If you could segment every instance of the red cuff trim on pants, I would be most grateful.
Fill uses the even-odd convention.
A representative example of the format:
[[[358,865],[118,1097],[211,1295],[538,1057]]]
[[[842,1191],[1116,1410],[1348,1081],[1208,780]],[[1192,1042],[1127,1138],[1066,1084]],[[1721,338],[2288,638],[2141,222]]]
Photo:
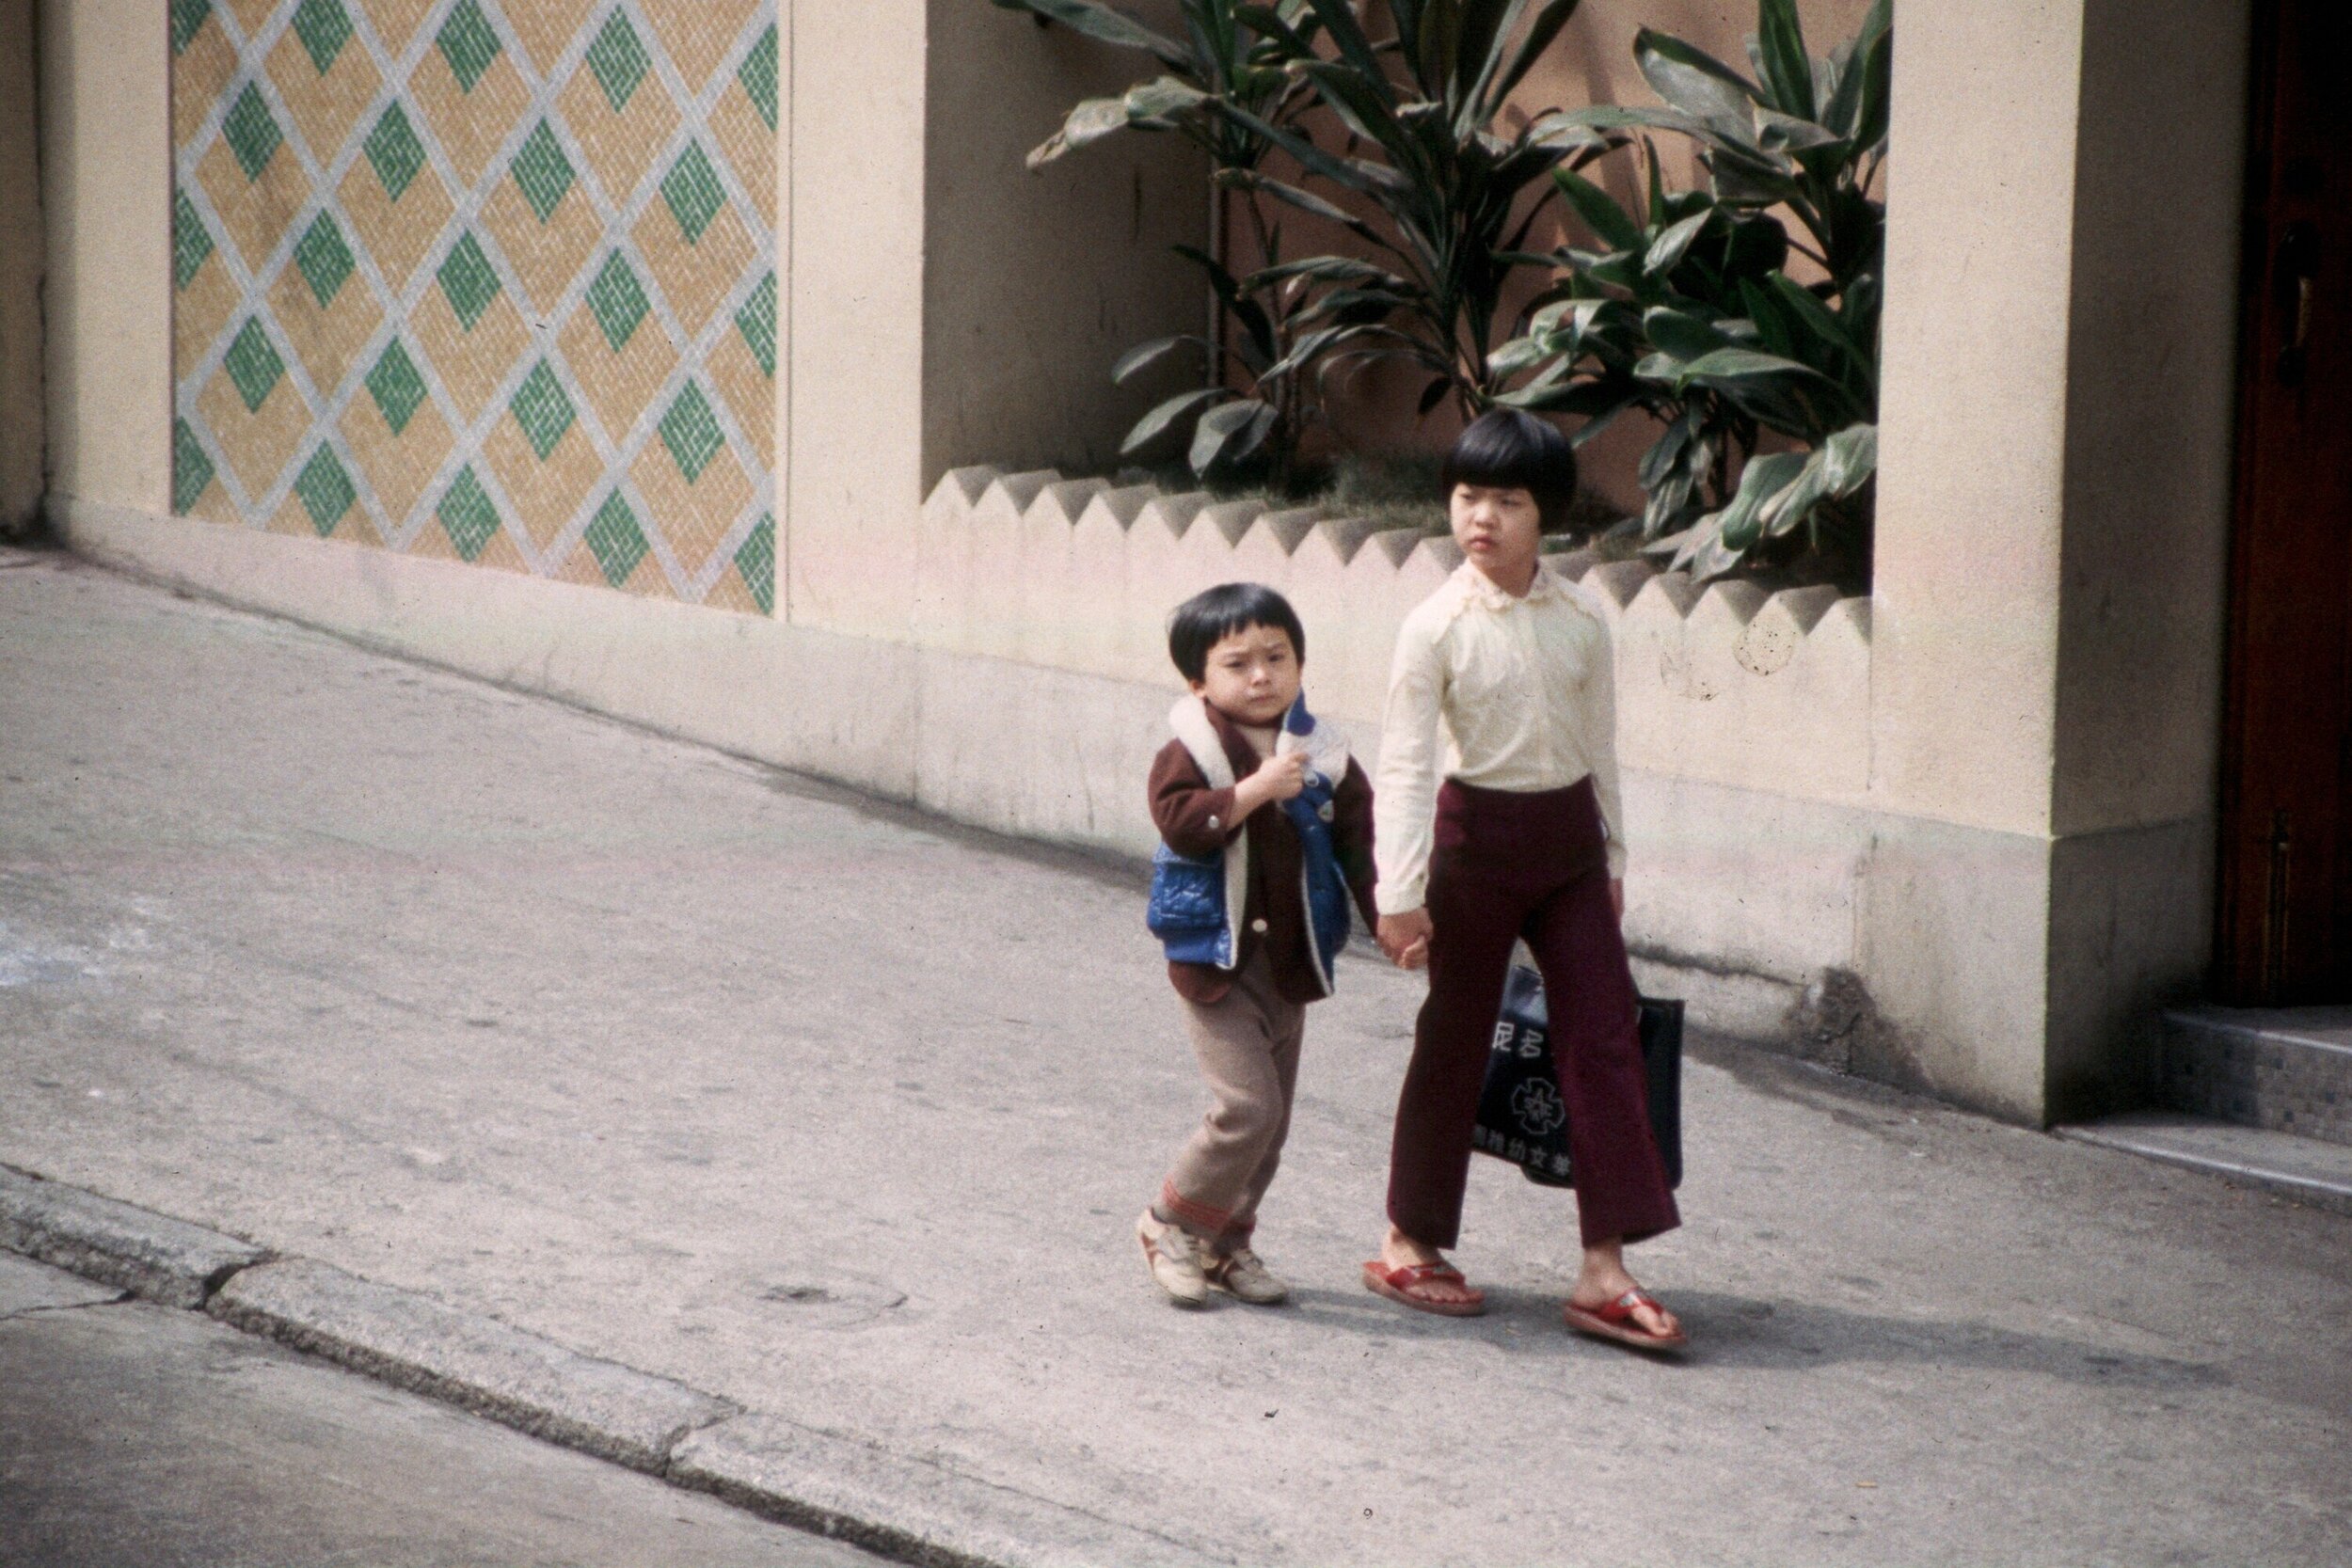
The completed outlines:
[[[1169,1182],[1164,1181],[1158,1206],[1188,1229],[1209,1237],[1220,1236],[1232,1220],[1232,1211],[1217,1209],[1184,1197]]]

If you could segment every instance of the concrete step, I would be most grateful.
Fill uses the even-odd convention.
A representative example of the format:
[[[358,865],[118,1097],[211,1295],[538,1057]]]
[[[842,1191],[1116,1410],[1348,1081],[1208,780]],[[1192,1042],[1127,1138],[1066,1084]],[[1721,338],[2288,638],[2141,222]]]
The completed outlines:
[[[2160,1099],[2170,1110],[2352,1147],[2352,1006],[2247,1009],[2205,1006],[2169,1010],[2164,1015],[2160,1074]]]
[[[2173,1112],[2138,1112],[2054,1129],[2058,1135],[2204,1172],[2314,1207],[2352,1215],[2352,1147],[2268,1130]]]

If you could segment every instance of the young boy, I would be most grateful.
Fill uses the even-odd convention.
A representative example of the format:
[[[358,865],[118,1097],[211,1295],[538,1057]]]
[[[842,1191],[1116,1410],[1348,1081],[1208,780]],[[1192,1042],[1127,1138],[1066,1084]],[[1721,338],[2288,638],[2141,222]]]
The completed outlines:
[[[1378,942],[1395,962],[1430,971],[1393,1134],[1388,1231],[1379,1258],[1363,1265],[1367,1288],[1425,1312],[1471,1316],[1485,1300],[1440,1254],[1456,1243],[1477,1104],[1515,942],[1525,938],[1545,981],[1559,1084],[1565,1101],[1583,1249],[1582,1271],[1563,1313],[1571,1328],[1649,1350],[1684,1344],[1680,1324],[1626,1272],[1622,1248],[1680,1223],[1648,1121],[1634,989],[1620,929],[1625,851],[1614,746],[1613,678],[1609,630],[1581,589],[1552,573],[1540,558],[1541,532],[1560,526],[1576,489],[1574,455],[1557,429],[1526,413],[1497,409],[1468,427],[1444,466],[1451,526],[1467,560],[1401,626],[1384,722],[1380,768]]]
[[[1169,654],[1190,689],[1169,713],[1176,737],[1155,758],[1149,784],[1152,817],[1164,842],[1156,856],[1148,924],[1165,943],[1169,970],[1214,1104],[1183,1148],[1136,1228],[1152,1277],[1177,1306],[1202,1307],[1214,1287],[1251,1305],[1277,1305],[1289,1293],[1249,1245],[1259,1206],[1275,1173],[1289,1125],[1306,1006],[1332,991],[1335,958],[1348,933],[1350,901],[1373,925],[1371,785],[1337,734],[1311,717],[1299,696],[1306,638],[1295,610],[1279,594],[1258,584],[1223,584],[1186,601],[1170,617]]]

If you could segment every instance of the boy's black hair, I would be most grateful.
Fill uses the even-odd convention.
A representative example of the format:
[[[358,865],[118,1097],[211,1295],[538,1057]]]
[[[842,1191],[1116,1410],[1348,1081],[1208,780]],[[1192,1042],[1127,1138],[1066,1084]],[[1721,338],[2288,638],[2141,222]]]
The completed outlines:
[[[1521,409],[1495,408],[1477,418],[1462,433],[1440,468],[1444,495],[1450,498],[1455,486],[1463,483],[1502,488],[1525,488],[1534,498],[1545,532],[1565,528],[1578,487],[1577,463],[1569,441],[1553,424]]]
[[[1286,633],[1297,660],[1303,665],[1306,653],[1304,629],[1294,609],[1282,595],[1260,583],[1237,582],[1214,587],[1183,603],[1171,613],[1168,624],[1168,650],[1172,660],[1187,681],[1201,681],[1210,651],[1225,638],[1253,627],[1269,627]]]

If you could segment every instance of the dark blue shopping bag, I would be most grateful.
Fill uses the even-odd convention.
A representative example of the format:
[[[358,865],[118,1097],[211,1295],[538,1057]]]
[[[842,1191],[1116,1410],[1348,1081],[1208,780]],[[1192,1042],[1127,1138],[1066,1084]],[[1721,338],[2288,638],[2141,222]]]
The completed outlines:
[[[1566,1130],[1567,1111],[1558,1085],[1549,1040],[1548,1014],[1541,977],[1532,967],[1512,966],[1495,1032],[1473,1137],[1473,1148],[1518,1164],[1529,1180],[1565,1188],[1574,1184]],[[1640,998],[1639,1036],[1646,1074],[1649,1118],[1671,1186],[1679,1187],[1683,1172],[1679,1113],[1679,1083],[1684,1006],[1681,1001]]]

